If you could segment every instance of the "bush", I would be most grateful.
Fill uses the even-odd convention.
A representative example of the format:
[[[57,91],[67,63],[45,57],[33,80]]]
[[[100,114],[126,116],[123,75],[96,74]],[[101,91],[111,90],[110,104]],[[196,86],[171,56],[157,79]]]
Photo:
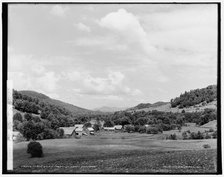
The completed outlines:
[[[212,147],[208,144],[204,144],[203,147],[206,148],[210,148]]]
[[[55,130],[51,129],[44,129],[44,133],[43,131],[44,135],[44,139],[54,139],[59,137],[58,131],[57,133]]]
[[[125,127],[125,131],[127,131],[129,133],[136,131],[135,130],[134,126],[132,125],[126,125]]]
[[[149,134],[157,134],[162,131],[157,127],[147,127],[146,129],[146,133]]]
[[[146,133],[146,127],[145,126],[141,126],[139,129],[139,133]]]
[[[57,131],[59,138],[63,138],[64,136],[64,130],[59,128],[55,131]]]
[[[175,133],[173,134],[171,134],[166,138],[172,140],[177,140],[177,137]]]
[[[189,139],[188,138],[188,134],[185,130],[182,134],[183,140]]]
[[[210,132],[214,132],[214,129],[210,128],[209,131]]]
[[[212,135],[213,138],[217,138],[217,131],[215,131]]]
[[[22,122],[23,119],[21,114],[17,112],[13,117],[13,121],[16,121],[14,120],[21,122]]]
[[[141,126],[137,125],[136,126],[135,124],[134,129],[135,132],[139,132],[139,130]]]
[[[199,130],[198,133],[192,132],[190,135],[190,139],[204,139],[203,135]]]
[[[94,124],[93,127],[94,131],[99,131],[100,129],[100,125],[98,124]]]
[[[32,115],[29,113],[25,113],[24,116],[24,118],[28,121],[32,120]]]
[[[206,132],[205,139],[211,139],[211,135],[210,135],[207,133]]]
[[[43,153],[42,146],[39,142],[30,142],[27,147],[27,153],[31,154],[31,157],[43,157]]]
[[[44,133],[41,133],[37,135],[37,140],[43,140],[44,138]]]

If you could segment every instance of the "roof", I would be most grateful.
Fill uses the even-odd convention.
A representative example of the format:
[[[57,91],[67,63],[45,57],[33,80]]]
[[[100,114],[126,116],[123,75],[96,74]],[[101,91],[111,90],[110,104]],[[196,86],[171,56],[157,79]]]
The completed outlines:
[[[17,136],[21,133],[20,132],[16,131],[13,131],[13,136]]]
[[[82,127],[78,127],[74,130],[77,132],[79,132],[83,131],[83,128]]]
[[[122,129],[122,125],[115,125],[115,127],[114,125],[115,129]]]
[[[91,127],[86,128],[90,131],[94,131],[95,130]]]
[[[59,127],[59,128],[64,130],[64,134],[67,135],[71,135],[75,129],[77,127]]]
[[[114,130],[116,128],[114,127],[102,127],[106,130]]]
[[[78,128],[83,128],[84,124],[75,124],[75,127]]]

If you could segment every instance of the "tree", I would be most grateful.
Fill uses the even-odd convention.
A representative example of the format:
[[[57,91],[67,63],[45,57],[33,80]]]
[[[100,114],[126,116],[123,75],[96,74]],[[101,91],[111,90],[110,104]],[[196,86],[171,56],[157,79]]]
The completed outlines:
[[[113,127],[114,126],[114,122],[108,119],[108,121],[107,119],[104,123],[104,127]]]
[[[149,120],[145,117],[141,117],[137,119],[135,123],[137,125],[144,126],[148,121]]]
[[[32,115],[29,113],[25,113],[24,116],[24,118],[28,121],[32,120]]]
[[[90,122],[86,122],[84,125],[84,127],[86,127],[87,128],[92,126]]]
[[[13,119],[13,121],[18,120],[16,121],[22,122],[23,119],[21,114],[17,112],[18,113],[14,114]]]
[[[98,124],[94,124],[93,127],[94,131],[99,131],[100,129],[100,125]]]

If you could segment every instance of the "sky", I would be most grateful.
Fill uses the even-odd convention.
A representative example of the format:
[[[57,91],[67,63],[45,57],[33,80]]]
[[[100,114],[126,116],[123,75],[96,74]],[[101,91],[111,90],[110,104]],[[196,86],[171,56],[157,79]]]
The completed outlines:
[[[52,98],[67,102],[88,109],[92,109],[104,106],[115,107],[130,107],[142,103],[153,103],[159,101],[169,101],[184,92],[194,89],[206,87],[217,83],[217,6],[213,4],[36,4],[10,4],[8,12],[8,79],[13,81],[13,87],[17,90],[33,90],[47,95]]]

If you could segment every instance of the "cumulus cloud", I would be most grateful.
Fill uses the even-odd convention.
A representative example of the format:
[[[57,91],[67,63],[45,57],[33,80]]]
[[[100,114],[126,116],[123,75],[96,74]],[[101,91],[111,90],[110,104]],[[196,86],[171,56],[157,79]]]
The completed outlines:
[[[123,73],[116,71],[110,71],[107,75],[106,77],[93,77],[92,75],[84,73],[79,72],[79,74],[76,72],[72,74],[72,73],[67,74],[67,76],[78,75],[79,77],[75,79],[72,77],[67,77],[67,79],[69,79],[75,83],[73,84],[79,87],[73,89],[73,90],[76,94],[85,95],[94,95],[103,97],[114,98],[118,96],[137,96],[143,93],[138,89],[133,89],[124,84],[125,75]]]
[[[81,23],[75,24],[74,23],[74,27],[76,27],[81,31],[87,32],[91,32],[91,31],[90,27],[80,22]]]
[[[55,89],[56,91],[58,80],[59,82],[60,77],[53,71],[46,70],[45,66],[44,64],[40,62],[31,55],[9,55],[9,80],[13,81],[14,88],[20,90],[32,90],[41,92],[47,94],[51,93],[54,97],[57,94],[54,94]]]
[[[50,14],[60,17],[64,17],[66,14],[67,8],[63,7],[60,5],[55,5],[51,8],[50,13]]]
[[[131,45],[132,44],[134,44],[136,48],[136,44],[141,46],[146,53],[150,54],[150,53],[155,51],[155,47],[151,45],[150,41],[148,40],[148,36],[147,34],[140,23],[137,17],[133,14],[129,12],[128,13],[126,9],[119,9],[118,11],[114,12],[112,12],[108,14],[99,20],[98,24],[102,27],[109,29],[109,30],[118,32],[118,35],[120,35],[124,37],[125,42],[127,42]]]

